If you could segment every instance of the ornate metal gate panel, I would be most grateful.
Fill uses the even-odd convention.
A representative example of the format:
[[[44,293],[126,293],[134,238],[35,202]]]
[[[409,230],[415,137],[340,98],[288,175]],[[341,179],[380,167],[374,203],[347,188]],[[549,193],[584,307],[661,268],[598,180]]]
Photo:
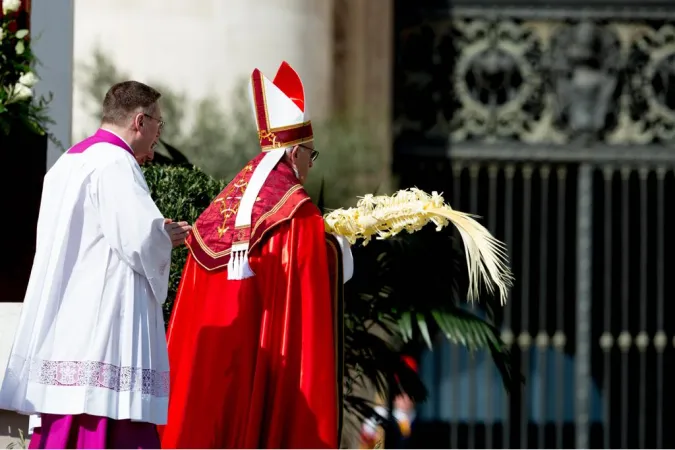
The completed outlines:
[[[421,410],[431,436],[440,436],[435,445],[455,447],[582,448],[667,448],[675,445],[675,432],[667,424],[668,414],[673,412],[671,387],[665,382],[672,378],[675,329],[668,321],[674,284],[668,282],[675,263],[671,233],[675,217],[667,202],[675,189],[675,4],[610,2],[558,3],[554,6],[509,4],[495,0],[491,3],[398,2],[396,7],[395,102],[395,169],[403,184],[444,191],[459,209],[481,214],[494,233],[508,243],[517,280],[504,314],[503,334],[528,381],[520,394],[505,398],[490,366],[479,356],[470,359],[460,349],[440,347],[421,364],[433,397]]]

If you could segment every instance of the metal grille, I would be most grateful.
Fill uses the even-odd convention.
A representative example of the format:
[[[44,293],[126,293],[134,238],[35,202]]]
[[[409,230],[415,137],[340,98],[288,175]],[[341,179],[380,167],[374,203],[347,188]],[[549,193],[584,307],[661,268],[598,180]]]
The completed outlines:
[[[673,412],[670,402],[665,401],[673,391],[664,381],[672,377],[672,366],[674,330],[665,320],[674,309],[665,298],[672,298],[674,285],[665,278],[673,270],[673,239],[667,231],[673,229],[673,215],[666,200],[673,195],[675,187],[672,166],[642,166],[634,165],[595,167],[593,185],[595,203],[593,235],[593,291],[591,315],[594,326],[592,332],[592,374],[601,382],[603,389],[603,404],[602,445],[606,448],[670,448],[675,444],[674,437],[667,424],[668,414]],[[601,436],[594,436],[598,442]]]
[[[461,448],[674,448],[675,434],[668,425],[670,386],[675,330],[668,322],[673,286],[668,277],[675,265],[671,231],[675,222],[667,201],[675,192],[675,26],[675,8],[666,2],[585,2],[566,0],[548,6],[491,0],[457,1],[451,9],[431,0],[420,7],[397,1],[395,77],[395,168],[402,185],[443,191],[456,208],[479,214],[494,234],[508,244],[516,281],[503,317],[503,336],[527,380],[522,390],[507,398],[486,354],[470,358],[465,351],[439,340],[435,350],[423,356],[422,373],[432,397],[420,410],[430,446]]]
[[[422,417],[447,422],[427,424],[441,444],[454,448],[667,448],[675,444],[674,436],[663,426],[672,408],[668,403],[668,359],[674,350],[674,331],[666,322],[669,307],[665,299],[672,289],[664,277],[673,264],[672,252],[673,240],[667,233],[675,219],[666,206],[666,197],[675,191],[675,174],[664,166],[606,165],[537,162],[519,163],[504,161],[457,161],[451,167],[439,160],[435,163],[421,162],[416,163],[418,186],[428,189],[443,187],[458,208],[482,215],[491,231],[510,246],[517,281],[504,312],[503,338],[512,345],[515,360],[528,380],[521,393],[507,397],[486,354],[470,358],[462,349],[438,342],[438,348],[423,359],[423,372],[433,397],[421,408]]]
[[[451,422],[448,445],[452,448],[551,447],[572,447],[574,434],[569,432],[573,416],[572,403],[567,400],[575,394],[570,380],[569,361],[574,353],[575,309],[576,249],[568,247],[576,241],[576,200],[578,167],[569,165],[460,162],[453,164],[450,177],[443,183],[444,169],[436,165],[436,174],[426,174],[427,189],[442,182],[456,208],[482,215],[489,229],[509,246],[517,282],[503,311],[503,339],[512,346],[515,360],[528,379],[521,395],[507,397],[487,356],[483,355],[477,359],[469,358],[461,348],[442,345],[422,367],[432,369],[449,352],[448,370],[435,380],[426,380],[434,394],[422,412],[428,417],[438,417],[438,403],[450,403],[451,407],[444,418]],[[441,394],[437,386],[443,376],[447,377],[451,387]],[[466,383],[461,382],[463,371]]]

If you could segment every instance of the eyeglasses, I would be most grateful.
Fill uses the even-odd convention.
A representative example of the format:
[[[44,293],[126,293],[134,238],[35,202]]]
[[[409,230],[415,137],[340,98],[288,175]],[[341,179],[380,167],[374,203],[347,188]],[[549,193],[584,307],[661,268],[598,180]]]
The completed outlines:
[[[319,155],[319,152],[313,149],[301,144],[297,145],[300,147],[301,147],[306,150],[310,151],[310,157],[312,161],[316,161]]]
[[[154,117],[148,114],[144,113],[143,115],[158,122],[160,131],[162,130],[165,124],[165,121],[161,119]]]

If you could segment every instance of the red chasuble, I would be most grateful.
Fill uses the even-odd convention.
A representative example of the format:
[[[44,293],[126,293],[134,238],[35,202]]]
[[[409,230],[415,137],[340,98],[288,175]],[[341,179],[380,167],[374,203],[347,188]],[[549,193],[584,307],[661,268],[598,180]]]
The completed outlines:
[[[266,180],[253,209],[249,261],[255,276],[241,280],[228,280],[227,269],[232,241],[242,238],[234,228],[237,204],[262,154],[257,157],[232,181],[199,218],[187,243],[190,249],[168,329],[168,344],[171,372],[171,390],[167,425],[159,428],[163,448],[338,448],[342,409],[342,271],[341,252],[336,240],[325,233],[323,219],[286,163],[280,162]]]

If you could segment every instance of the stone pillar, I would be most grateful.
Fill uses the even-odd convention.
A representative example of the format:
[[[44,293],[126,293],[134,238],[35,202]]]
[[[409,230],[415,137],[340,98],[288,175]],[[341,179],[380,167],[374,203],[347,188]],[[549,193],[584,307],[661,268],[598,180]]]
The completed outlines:
[[[383,175],[388,185],[391,172],[392,134],[393,54],[393,38],[394,0],[335,0],[335,29],[334,33],[335,45],[335,66],[333,87],[335,111],[360,119],[367,120],[372,131],[372,136],[379,145],[383,161]]]
[[[391,174],[392,148],[393,41],[394,0],[334,0],[334,45],[333,98],[334,112],[367,122],[372,138],[378,145],[382,160],[381,191],[390,191],[392,187]],[[346,416],[342,439],[343,446],[347,448],[358,448],[360,423],[356,417]],[[376,395],[375,390],[371,387],[355,388],[354,394],[375,400]]]

